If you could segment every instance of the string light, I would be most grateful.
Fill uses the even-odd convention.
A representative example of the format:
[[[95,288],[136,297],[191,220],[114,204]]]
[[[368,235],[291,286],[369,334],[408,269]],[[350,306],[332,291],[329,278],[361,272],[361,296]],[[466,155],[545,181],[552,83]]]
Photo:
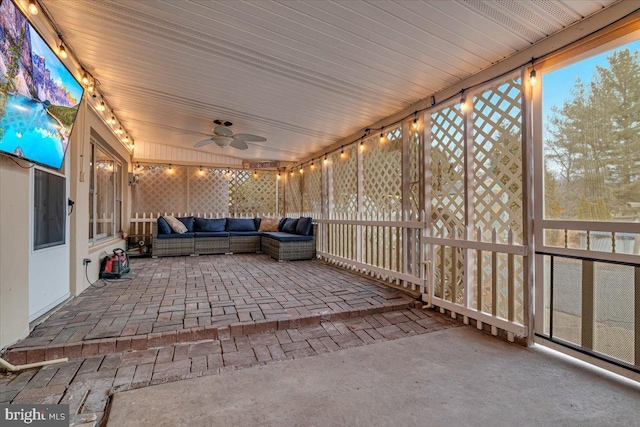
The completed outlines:
[[[345,155],[344,148],[342,147],[340,155],[340,158],[343,159],[345,158]]]
[[[231,177],[232,176],[232,172],[229,170],[227,170],[226,175],[227,177]]]
[[[39,11],[35,0],[29,0],[28,10],[31,15],[37,15]]]
[[[280,180],[281,178],[281,174],[279,171],[277,175],[277,180]]]
[[[173,173],[172,165],[170,163],[169,165],[168,172],[171,173]]]
[[[125,135],[123,139],[123,142],[128,143],[129,141],[129,136],[127,135]]]
[[[537,78],[535,69],[530,72],[529,80],[529,84],[532,86],[536,84],[537,82]]]
[[[323,163],[326,165],[328,162],[328,158],[326,152],[324,156]]]
[[[61,42],[59,46],[58,55],[61,59],[66,59],[68,56],[66,49],[63,43]]]
[[[102,112],[106,110],[106,106],[104,101],[101,101],[96,108],[98,111]]]
[[[365,148],[364,142],[363,139],[361,139],[360,144],[360,151],[363,152]]]
[[[465,112],[467,108],[466,98],[463,90],[461,97],[460,104],[460,108],[461,112]]]
[[[199,173],[200,175],[204,175],[204,171],[201,165],[199,168]]]
[[[310,166],[311,169],[314,169],[315,167],[313,159]]]
[[[92,82],[88,85],[87,90],[91,93],[93,93],[95,90],[95,84]]]
[[[303,174],[304,172],[304,170],[302,166],[301,165],[299,170],[300,174]]]
[[[113,114],[110,118],[109,122],[111,125],[115,125],[117,123],[116,119],[114,115]]]
[[[384,143],[386,139],[384,135],[384,126],[381,130],[380,137],[379,136],[379,141],[380,143]]]
[[[115,132],[116,134],[120,135],[124,132],[122,128],[122,127],[119,127]]]
[[[412,124],[413,130],[418,130],[419,126],[418,112],[416,110]]]
[[[89,78],[86,72],[83,72],[81,79],[82,84],[86,86],[87,85],[89,84]]]
[[[258,176],[257,171],[254,170],[253,175],[254,178],[257,178]]]

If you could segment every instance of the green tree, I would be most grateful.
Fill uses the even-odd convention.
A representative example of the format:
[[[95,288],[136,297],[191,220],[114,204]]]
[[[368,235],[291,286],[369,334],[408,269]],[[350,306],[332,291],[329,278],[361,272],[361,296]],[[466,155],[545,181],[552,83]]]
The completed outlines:
[[[557,165],[556,178],[563,180],[569,193],[573,195],[575,204],[566,208],[563,213],[568,217],[586,220],[607,220],[628,210],[626,203],[639,190],[638,171],[640,147],[640,64],[638,52],[632,53],[627,49],[615,52],[607,58],[607,67],[597,66],[591,83],[587,86],[578,78],[571,91],[571,98],[560,107],[552,109],[546,156]]]

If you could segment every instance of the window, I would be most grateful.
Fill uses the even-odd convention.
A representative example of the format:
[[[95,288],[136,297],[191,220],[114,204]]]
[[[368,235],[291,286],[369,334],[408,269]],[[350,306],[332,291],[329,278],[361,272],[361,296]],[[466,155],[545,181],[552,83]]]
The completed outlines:
[[[34,169],[34,229],[33,238],[34,250],[65,244],[66,204],[66,181],[64,177],[59,175],[54,174],[38,169]]]
[[[564,67],[545,73],[542,80],[542,89],[544,164],[544,218],[551,220],[570,220],[630,222],[640,221],[640,39]]]
[[[113,155],[92,140],[91,159],[91,166],[89,200],[89,239],[94,242],[105,239],[111,238],[121,233],[122,221],[122,163]]]

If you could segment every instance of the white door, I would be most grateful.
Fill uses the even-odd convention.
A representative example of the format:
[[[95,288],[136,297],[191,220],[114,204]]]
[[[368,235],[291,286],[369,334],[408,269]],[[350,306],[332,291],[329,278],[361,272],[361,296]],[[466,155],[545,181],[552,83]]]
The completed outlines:
[[[30,190],[30,234],[29,275],[29,322],[38,318],[68,298],[70,294],[70,258],[68,202],[67,196],[69,192],[69,181],[67,175],[37,166],[31,169]]]

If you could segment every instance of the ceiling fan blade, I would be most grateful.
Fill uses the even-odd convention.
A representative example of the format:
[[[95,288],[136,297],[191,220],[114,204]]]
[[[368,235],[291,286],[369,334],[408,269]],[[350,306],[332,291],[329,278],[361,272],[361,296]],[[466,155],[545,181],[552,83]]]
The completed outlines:
[[[193,146],[195,147],[201,147],[205,146],[214,142],[211,138],[209,138],[198,142]]]
[[[214,132],[221,135],[228,136],[232,136],[233,134],[233,132],[228,128],[224,126],[217,126],[214,128]]]
[[[238,138],[237,139],[250,142],[265,142],[267,139],[263,137],[251,134],[234,134],[234,139]]]
[[[240,150],[244,150],[248,149],[248,147],[247,143],[239,139],[237,139],[233,138],[235,139],[231,142],[230,146]]]

